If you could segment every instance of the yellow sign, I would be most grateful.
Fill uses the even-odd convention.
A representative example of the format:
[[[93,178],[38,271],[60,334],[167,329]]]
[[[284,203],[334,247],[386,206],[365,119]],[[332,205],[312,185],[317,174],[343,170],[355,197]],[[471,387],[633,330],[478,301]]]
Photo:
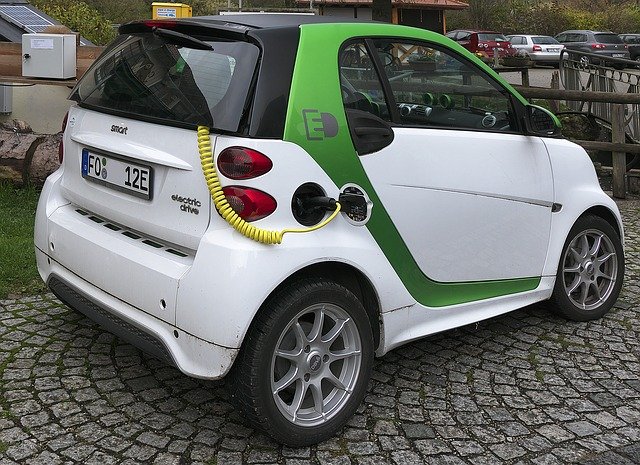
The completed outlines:
[[[152,19],[172,19],[190,17],[192,16],[192,9],[189,5],[181,3],[168,3],[154,2],[152,5]]]

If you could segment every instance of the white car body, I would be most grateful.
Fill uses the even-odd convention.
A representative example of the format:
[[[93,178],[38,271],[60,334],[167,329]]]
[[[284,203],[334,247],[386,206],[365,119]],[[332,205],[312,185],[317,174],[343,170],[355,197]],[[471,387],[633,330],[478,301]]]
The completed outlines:
[[[46,181],[40,200],[34,233],[39,271],[45,282],[55,275],[73,286],[81,295],[160,340],[176,365],[188,375],[215,380],[228,373],[254,315],[271,292],[291,274],[313,264],[330,261],[352,265],[370,280],[380,304],[381,321],[379,355],[416,338],[485,319],[549,298],[553,288],[562,246],[576,217],[593,207],[609,209],[623,231],[616,204],[601,191],[591,162],[582,148],[568,141],[525,136],[506,136],[523,147],[523,163],[501,163],[505,136],[479,135],[483,142],[447,137],[435,141],[430,151],[451,150],[451,141],[465,145],[489,144],[487,150],[496,154],[495,164],[463,169],[472,158],[454,160],[458,194],[442,186],[443,178],[436,176],[436,183],[417,192],[437,196],[429,202],[439,208],[422,212],[437,218],[424,233],[446,247],[424,251],[424,260],[437,262],[438,281],[475,280],[490,265],[489,276],[498,280],[506,268],[511,275],[541,275],[540,285],[531,291],[443,308],[422,306],[411,296],[366,228],[337,221],[318,231],[310,243],[303,235],[290,237],[278,247],[251,242],[232,229],[216,214],[207,215],[205,223],[164,221],[150,239],[167,244],[159,249],[122,234],[143,229],[152,218],[131,214],[139,199],[88,183],[80,177],[77,159],[69,155],[89,143],[93,147],[119,153],[146,147],[148,123],[118,119],[129,128],[129,139],[121,141],[101,137],[98,127],[114,118],[73,106],[64,138],[66,154],[64,165]],[[159,127],[153,144],[159,149],[144,151],[144,159],[159,167],[176,167],[172,174],[185,177],[184,185],[167,174],[156,197],[170,198],[174,193],[199,199],[205,212],[211,209],[208,193],[201,179],[193,131]],[[247,141],[235,137],[216,136],[216,155],[226,147],[248,143],[273,158],[275,169],[259,181],[261,188],[277,193],[281,178],[330,184],[326,175],[300,147],[280,141]],[[380,193],[393,212],[401,212],[402,188],[394,187],[395,174],[378,166],[385,157],[368,158],[365,167],[373,180],[391,188]],[[463,231],[461,237],[437,226],[453,219],[489,213],[497,226],[492,232],[478,228]],[[260,222],[264,228],[279,228],[294,221],[289,212],[282,210]],[[536,244],[537,259],[511,263],[505,252],[524,254],[523,243]],[[408,246],[419,247],[411,232],[421,220],[412,223],[397,217],[400,231],[406,230]],[[169,203],[154,213],[171,219],[180,206]],[[497,168],[509,182],[502,187],[488,181]],[[165,250],[171,246],[188,254],[182,258]],[[129,225],[118,232],[109,229],[105,224]],[[537,173],[530,184],[519,182],[529,173]],[[551,214],[551,204],[562,204],[561,211]],[[468,249],[479,244],[488,255]],[[477,204],[458,201],[461,196],[476,200]],[[454,253],[449,262],[443,254],[443,250]],[[326,194],[336,196],[342,186]],[[474,137],[474,133],[462,133],[457,136]],[[503,193],[487,192],[492,189],[503,189]],[[94,218],[110,218],[99,224]],[[170,153],[182,153],[179,160]],[[536,231],[525,228],[536,224]]]

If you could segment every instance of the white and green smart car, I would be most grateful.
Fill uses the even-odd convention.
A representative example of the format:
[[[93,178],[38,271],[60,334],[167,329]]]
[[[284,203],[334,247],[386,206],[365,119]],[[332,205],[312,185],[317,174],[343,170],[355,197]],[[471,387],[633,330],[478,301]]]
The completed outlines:
[[[53,292],[63,301],[131,343],[168,361],[189,376],[214,380],[229,374],[232,395],[248,420],[285,444],[305,445],[329,438],[350,418],[364,397],[374,358],[408,341],[498,315],[551,298],[562,315],[580,321],[603,317],[619,295],[624,271],[622,220],[614,203],[600,188],[590,159],[581,148],[559,137],[558,121],[545,110],[532,106],[494,72],[453,41],[430,31],[378,23],[341,22],[331,18],[289,15],[238,15],[129,23],[74,88],[63,141],[61,168],[46,181],[37,211],[35,241],[39,271]]]

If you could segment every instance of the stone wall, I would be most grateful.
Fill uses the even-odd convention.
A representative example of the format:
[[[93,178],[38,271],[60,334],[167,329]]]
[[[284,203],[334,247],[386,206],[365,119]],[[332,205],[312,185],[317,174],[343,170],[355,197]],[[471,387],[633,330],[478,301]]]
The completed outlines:
[[[19,186],[29,182],[37,184],[43,183],[47,176],[59,167],[58,154],[58,147],[62,138],[62,133],[49,135],[35,133],[27,123],[17,120],[0,124],[0,180],[7,180]]]

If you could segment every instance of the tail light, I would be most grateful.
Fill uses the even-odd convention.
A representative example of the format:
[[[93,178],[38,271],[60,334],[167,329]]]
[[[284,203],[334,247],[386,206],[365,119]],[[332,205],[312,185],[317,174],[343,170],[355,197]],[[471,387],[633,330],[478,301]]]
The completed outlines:
[[[217,163],[220,173],[228,178],[236,180],[252,179],[268,172],[273,166],[272,161],[265,155],[257,151],[248,148],[240,147],[230,147],[223,150],[218,157]]]
[[[606,48],[606,45],[598,43],[593,43],[595,44],[591,44],[591,48],[594,49],[602,49]]]
[[[238,215],[244,220],[249,222],[261,219],[269,215],[275,211],[277,204],[274,198],[262,191],[255,189],[237,186],[229,186],[222,189],[229,204]]]
[[[60,164],[62,164],[64,155],[64,133],[66,129],[68,118],[68,111],[64,116],[61,128],[63,135],[58,148],[58,157]]]
[[[165,29],[168,29],[175,28],[176,24],[176,21],[160,19],[155,19],[157,20],[149,20],[143,21],[144,25],[150,28],[157,27]]]
[[[532,51],[536,52],[540,52],[542,51],[542,47],[539,45],[533,45]]]

